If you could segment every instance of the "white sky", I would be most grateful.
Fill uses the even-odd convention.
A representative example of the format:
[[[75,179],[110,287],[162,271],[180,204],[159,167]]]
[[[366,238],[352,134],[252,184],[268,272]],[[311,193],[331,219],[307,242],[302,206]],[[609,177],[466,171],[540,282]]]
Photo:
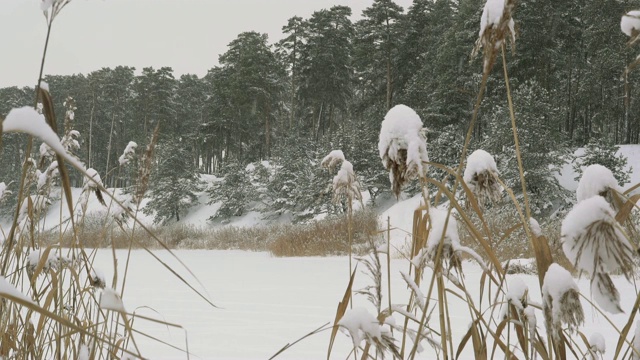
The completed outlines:
[[[77,73],[87,74],[102,67],[133,66],[138,71],[147,66],[159,67],[168,66],[173,67],[175,77],[185,73],[193,73],[202,76],[218,62],[218,56],[226,51],[226,47],[240,32],[252,30],[268,34],[271,44],[281,38],[281,29],[289,18],[296,15],[307,18],[315,11],[338,4],[351,6],[355,20],[360,17],[362,10],[371,5],[374,0],[72,0],[54,21],[45,68],[45,74],[65,75]],[[32,86],[36,83],[46,34],[46,24],[40,8],[40,0],[0,0],[0,87],[13,86]],[[396,0],[407,11],[413,0]]]

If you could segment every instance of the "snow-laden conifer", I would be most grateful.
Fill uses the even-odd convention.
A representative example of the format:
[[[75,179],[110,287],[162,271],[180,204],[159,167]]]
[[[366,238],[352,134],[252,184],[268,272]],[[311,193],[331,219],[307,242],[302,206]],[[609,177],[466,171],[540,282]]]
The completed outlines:
[[[426,176],[427,170],[426,164],[429,160],[427,151],[425,130],[420,118],[414,110],[404,105],[395,105],[386,115],[381,127],[378,146],[379,155],[385,168],[390,171],[389,175],[394,194],[398,197],[406,182]]]

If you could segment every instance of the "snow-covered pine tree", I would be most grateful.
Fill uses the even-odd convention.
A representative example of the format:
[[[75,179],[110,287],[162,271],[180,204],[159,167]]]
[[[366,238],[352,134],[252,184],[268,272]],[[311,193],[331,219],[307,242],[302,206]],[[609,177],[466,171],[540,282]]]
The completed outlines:
[[[157,166],[151,177],[151,199],[143,210],[144,214],[154,214],[154,223],[166,223],[172,220],[179,221],[187,209],[198,202],[196,193],[201,191],[201,182],[195,166],[189,159],[190,155],[185,144],[179,139],[173,139],[157,146]]]
[[[209,204],[220,202],[221,204],[216,213],[211,216],[209,220],[216,219],[223,219],[235,216],[240,216],[246,213],[249,209],[250,202],[257,200],[257,193],[251,182],[251,177],[249,172],[245,166],[235,161],[231,161],[223,166],[222,173],[224,176],[221,180],[214,182],[207,191],[211,200]]]
[[[518,135],[520,139],[522,160],[524,168],[527,187],[531,203],[531,208],[534,214],[549,213],[558,207],[564,205],[565,200],[572,198],[553,175],[554,171],[559,171],[567,154],[567,149],[559,133],[553,129],[558,120],[557,115],[546,100],[545,91],[537,82],[530,82],[521,85],[513,94],[515,104],[517,104],[515,115],[518,122]],[[509,118],[509,111],[503,98],[498,96],[494,99],[490,99],[491,109],[487,117],[488,128],[480,148],[494,154],[497,163],[500,176],[507,186],[514,190],[517,196],[522,196],[512,131],[508,124]]]
[[[583,169],[590,165],[598,164],[610,169],[617,180],[620,186],[622,186],[630,181],[631,168],[627,169],[627,157],[621,154],[618,154],[619,146],[614,145],[600,139],[593,138],[586,146],[582,155],[574,155],[572,160],[573,168],[576,173],[575,181],[577,181],[582,177]]]
[[[285,148],[277,149],[277,155],[272,158],[273,165],[276,170],[268,186],[268,192],[271,203],[271,209],[278,214],[290,213],[294,222],[305,221],[321,213],[334,213],[335,208],[331,201],[330,174],[320,167],[320,162],[329,150],[321,149],[313,149],[312,141],[301,139]]]

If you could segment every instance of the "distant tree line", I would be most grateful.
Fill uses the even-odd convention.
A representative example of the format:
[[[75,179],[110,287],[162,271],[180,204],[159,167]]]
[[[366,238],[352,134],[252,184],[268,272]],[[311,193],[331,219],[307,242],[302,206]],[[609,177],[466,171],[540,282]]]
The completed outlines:
[[[428,144],[431,160],[448,165],[457,164],[481,79],[481,60],[470,57],[477,35],[484,0],[415,0],[406,11],[391,0],[375,0],[354,23],[350,7],[338,6],[314,12],[309,18],[293,17],[282,27],[284,38],[273,45],[264,33],[241,32],[206,76],[183,75],[176,79],[171,68],[144,68],[140,74],[132,67],[103,68],[89,74],[45,77],[60,113],[64,114],[63,101],[72,96],[76,104],[74,128],[80,132],[82,144],[77,156],[88,166],[99,171],[106,186],[128,186],[136,171],[118,171],[118,159],[130,140],[145,146],[156,126],[161,127],[156,181],[194,179],[195,172],[224,175],[225,170],[244,171],[246,164],[267,160],[279,170],[275,174],[288,190],[270,197],[279,204],[294,203],[298,200],[282,198],[319,191],[326,178],[309,188],[302,180],[316,179],[310,171],[330,149],[342,149],[373,198],[389,186],[379,161],[376,146],[381,121],[389,107],[402,103],[415,109],[428,129]],[[603,145],[640,142],[639,80],[634,73],[625,86],[623,69],[636,55],[626,45],[627,38],[619,30],[620,16],[637,3],[625,0],[579,1],[532,0],[519,2],[514,14],[517,34],[515,53],[507,57],[530,192],[538,195],[540,210],[560,187],[549,175],[549,169],[560,164],[570,149],[592,143]],[[498,70],[491,76],[471,145],[495,154],[504,179],[516,181],[514,151],[502,74]],[[0,181],[9,182],[19,175],[26,139],[17,135],[5,135],[2,146]],[[32,103],[33,88],[0,88],[0,117],[14,107]],[[170,184],[163,184],[163,191],[192,194],[197,185],[178,190]]]

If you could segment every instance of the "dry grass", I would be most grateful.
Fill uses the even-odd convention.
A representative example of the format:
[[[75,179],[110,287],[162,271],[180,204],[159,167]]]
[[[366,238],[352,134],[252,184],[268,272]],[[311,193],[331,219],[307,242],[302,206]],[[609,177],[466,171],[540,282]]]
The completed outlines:
[[[348,229],[349,226],[347,216],[330,218],[304,225],[287,226],[282,233],[275,237],[269,246],[269,251],[276,256],[321,256],[344,255],[349,253]],[[368,242],[379,238],[377,216],[373,211],[360,211],[353,214],[353,250],[355,254],[362,254],[366,253]]]
[[[489,209],[485,209],[483,213],[483,217],[487,224],[490,233],[494,234],[491,250],[501,263],[514,259],[535,259],[535,255],[534,251],[531,247],[529,241],[519,220],[515,213],[505,213],[505,208],[509,208],[509,204],[502,204]],[[550,251],[554,261],[575,274],[577,274],[574,267],[564,254],[560,240],[560,231],[561,221],[556,219],[545,222],[542,226],[542,232],[548,238]],[[471,248],[482,255],[484,249],[474,239],[466,226],[461,226],[460,232],[462,244]],[[478,227],[482,226],[476,217],[474,223]],[[467,211],[468,215],[472,216],[471,212]]]
[[[216,229],[210,229],[181,224],[151,228],[151,233],[139,228],[133,231],[124,231],[117,226],[105,226],[100,219],[86,217],[83,227],[79,229],[78,234],[87,248],[112,248],[120,249],[137,248],[159,249],[163,247],[156,241],[156,238],[171,249],[243,250],[250,251],[269,251],[276,256],[320,256],[343,255],[348,253],[348,243],[347,232],[348,222],[346,217],[340,216],[304,224],[278,224],[250,227],[241,227],[227,226]],[[379,239],[378,231],[377,214],[372,211],[359,211],[354,214],[353,228],[354,234],[354,250],[358,254],[365,253],[367,241]],[[61,243],[63,247],[70,247],[73,243],[73,234],[64,234],[61,239],[59,232],[52,231],[41,234],[41,241],[46,246]]]

